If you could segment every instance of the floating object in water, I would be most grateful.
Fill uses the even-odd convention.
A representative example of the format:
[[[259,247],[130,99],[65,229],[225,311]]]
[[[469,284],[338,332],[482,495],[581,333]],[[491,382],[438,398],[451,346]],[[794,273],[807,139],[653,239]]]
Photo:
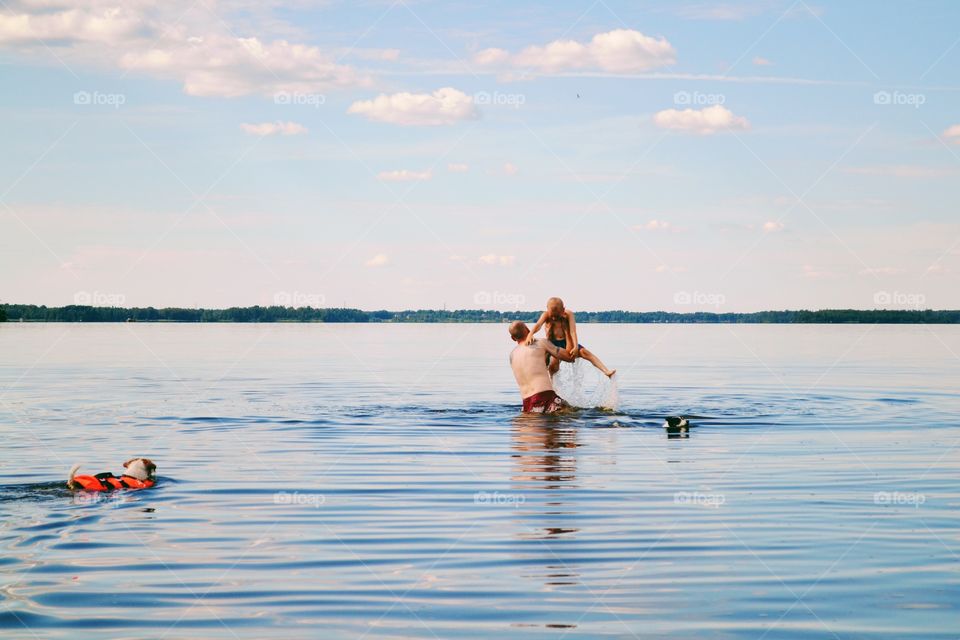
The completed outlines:
[[[690,427],[688,419],[681,416],[672,416],[670,417],[666,417],[663,426],[666,429],[682,429]]]

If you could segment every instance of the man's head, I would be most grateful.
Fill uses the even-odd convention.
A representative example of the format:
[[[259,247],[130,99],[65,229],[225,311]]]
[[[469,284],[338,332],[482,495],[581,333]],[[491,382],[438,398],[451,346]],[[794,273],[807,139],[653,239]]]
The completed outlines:
[[[516,342],[521,342],[529,335],[529,329],[525,323],[521,321],[515,321],[509,325],[509,333],[512,339]]]
[[[557,297],[552,297],[548,299],[546,307],[548,313],[553,317],[560,317],[565,310],[563,301]]]

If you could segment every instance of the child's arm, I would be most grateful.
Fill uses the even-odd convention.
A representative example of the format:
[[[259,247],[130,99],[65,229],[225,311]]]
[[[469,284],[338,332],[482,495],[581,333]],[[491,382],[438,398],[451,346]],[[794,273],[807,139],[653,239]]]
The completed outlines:
[[[574,314],[572,311],[568,311],[567,314],[569,335],[568,346],[568,350],[575,358],[579,353],[579,345]]]
[[[534,339],[534,335],[539,331],[542,326],[546,321],[547,317],[547,311],[543,312],[538,320],[534,326],[530,331],[524,343],[530,345]]]

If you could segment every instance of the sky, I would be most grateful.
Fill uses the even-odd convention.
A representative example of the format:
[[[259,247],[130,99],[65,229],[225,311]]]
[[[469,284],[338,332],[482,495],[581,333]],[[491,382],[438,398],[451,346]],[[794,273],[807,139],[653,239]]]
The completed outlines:
[[[674,1],[486,2],[247,0],[1,0],[0,13],[0,301],[8,303],[212,307],[280,304],[375,309],[538,309],[549,296],[561,296],[572,310],[746,311],[809,308],[960,308],[960,4],[951,0],[914,2],[750,0],[726,2]]]

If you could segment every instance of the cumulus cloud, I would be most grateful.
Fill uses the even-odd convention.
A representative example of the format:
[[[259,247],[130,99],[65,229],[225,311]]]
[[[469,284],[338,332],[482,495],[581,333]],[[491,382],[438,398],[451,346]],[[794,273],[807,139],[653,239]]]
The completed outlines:
[[[99,67],[112,64],[129,71],[180,82],[186,94],[198,96],[232,97],[255,94],[271,95],[282,91],[316,93],[339,87],[370,86],[370,76],[350,66],[337,64],[331,55],[313,46],[265,37],[241,37],[224,33],[224,22],[207,9],[187,0],[170,0],[161,4],[144,0],[86,0],[82,3],[65,0],[31,0],[11,3],[0,15],[0,48],[48,53],[56,49],[67,52],[55,55],[71,63]]]
[[[86,8],[72,8],[58,11],[46,12],[0,13],[0,43],[34,44],[38,41],[58,43],[73,41],[114,41],[118,39],[134,36],[143,25],[142,19],[135,13],[119,6],[99,11]]]
[[[464,163],[449,163],[447,167],[449,172],[457,173],[461,173],[469,171],[469,165]]]
[[[366,267],[371,268],[376,268],[384,266],[389,263],[389,257],[385,254],[377,254],[368,260],[364,263]]]
[[[290,43],[284,40],[264,42],[256,38],[239,38],[214,35],[203,37],[190,37],[176,47],[164,46],[128,53],[122,57],[120,63],[123,68],[150,73],[163,77],[171,77],[182,81],[185,93],[196,96],[210,96],[233,97],[252,94],[273,95],[282,92],[307,93],[326,90],[331,88],[369,85],[369,80],[349,66],[336,64],[316,47]]]
[[[664,110],[655,114],[653,119],[655,124],[660,128],[706,135],[728,130],[745,130],[750,128],[749,122],[745,117],[737,116],[721,105],[714,105],[700,110],[687,108],[683,110],[671,109]]]
[[[243,123],[239,126],[247,133],[252,135],[261,136],[284,135],[284,136],[305,134],[308,130],[303,125],[293,122],[287,122],[278,121],[274,122],[267,122],[256,124]]]
[[[613,73],[637,73],[676,63],[676,53],[672,45],[663,37],[653,38],[635,30],[618,29],[597,34],[588,42],[580,42],[573,40],[556,40],[541,46],[535,45],[527,47],[515,54],[496,48],[480,50],[473,58],[475,63],[485,66],[509,66],[535,69],[544,73],[555,73],[586,70],[598,70]]]
[[[763,224],[762,228],[765,233],[771,233],[778,232],[784,229],[785,224],[779,221],[768,221]]]
[[[420,171],[405,170],[396,170],[380,172],[377,176],[379,180],[388,181],[415,181],[430,180],[432,177],[432,170]]]
[[[753,57],[752,63],[757,66],[772,66],[774,63],[768,59],[760,56]]]
[[[477,111],[472,98],[464,93],[446,86],[430,94],[415,94],[404,92],[390,95],[382,94],[372,100],[355,101],[348,109],[348,113],[362,115],[371,120],[401,125],[426,126],[445,125],[476,118]]]
[[[498,255],[493,253],[481,256],[477,259],[481,264],[505,266],[512,266],[515,262],[515,256],[511,255]]]
[[[960,124],[959,124],[948,127],[943,133],[943,137],[952,142],[956,144],[960,144]]]

